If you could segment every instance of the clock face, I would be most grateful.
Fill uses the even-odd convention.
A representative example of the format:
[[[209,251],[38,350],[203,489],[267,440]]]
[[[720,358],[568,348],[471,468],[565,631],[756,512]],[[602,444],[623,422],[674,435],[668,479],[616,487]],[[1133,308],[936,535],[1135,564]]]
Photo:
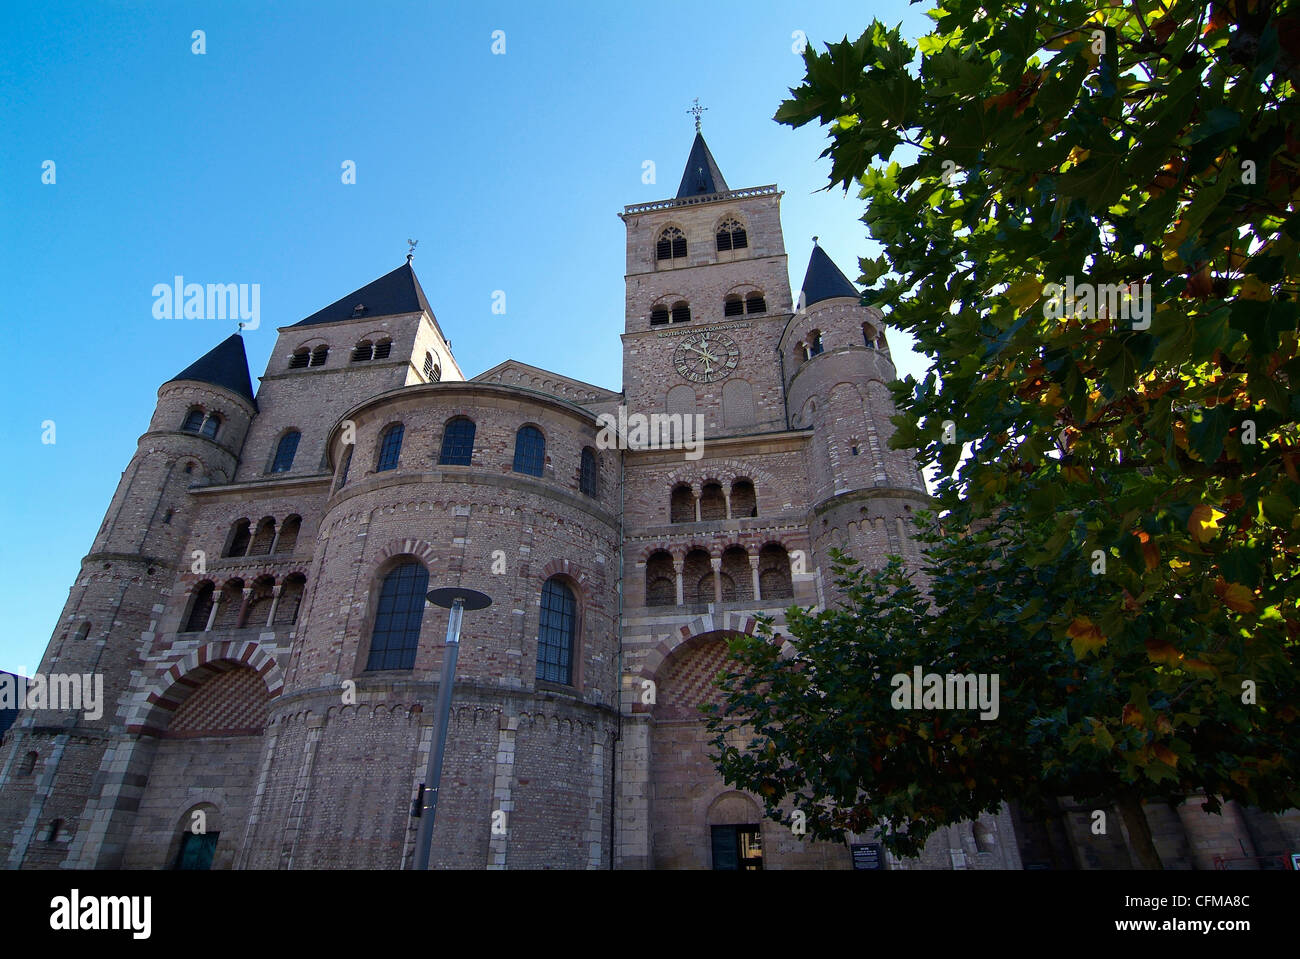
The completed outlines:
[[[740,351],[736,342],[724,333],[714,331],[702,330],[679,338],[674,357],[674,367],[682,377],[693,382],[711,382],[729,377],[736,368],[740,357]]]

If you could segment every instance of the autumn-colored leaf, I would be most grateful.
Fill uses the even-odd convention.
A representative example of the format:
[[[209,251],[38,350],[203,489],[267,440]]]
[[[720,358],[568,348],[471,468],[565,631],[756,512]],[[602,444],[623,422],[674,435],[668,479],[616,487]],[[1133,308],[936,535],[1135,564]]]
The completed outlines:
[[[1173,767],[1177,766],[1179,757],[1172,749],[1162,744],[1155,744],[1153,750],[1155,757],[1167,765]]]
[[[1218,523],[1226,514],[1206,504],[1199,504],[1192,511],[1188,521],[1188,529],[1194,539],[1200,543],[1205,543],[1212,539],[1219,530]]]
[[[1254,594],[1250,588],[1241,584],[1227,582],[1221,575],[1216,580],[1214,586],[1215,595],[1231,610],[1241,613],[1251,613],[1255,611]]]
[[[1106,638],[1092,621],[1086,617],[1077,617],[1071,623],[1067,630],[1067,635],[1072,639],[1072,648],[1076,659],[1082,659],[1089,653],[1098,649],[1106,643]]]
[[[1167,641],[1159,640],[1146,640],[1145,645],[1148,656],[1151,661],[1172,666],[1178,664],[1181,655],[1177,649]]]
[[[1122,723],[1140,729],[1145,728],[1145,720],[1140,710],[1136,705],[1130,703],[1123,706],[1122,717]]]

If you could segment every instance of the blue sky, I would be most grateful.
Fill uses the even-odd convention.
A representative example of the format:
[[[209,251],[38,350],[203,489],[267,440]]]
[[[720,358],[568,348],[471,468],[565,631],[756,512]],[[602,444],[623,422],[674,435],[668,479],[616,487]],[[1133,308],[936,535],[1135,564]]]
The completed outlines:
[[[280,327],[292,323],[403,263],[407,237],[419,239],[415,270],[467,377],[511,357],[611,388],[620,387],[624,252],[621,207],[675,194],[693,134],[691,98],[705,104],[703,131],[730,187],[778,183],[793,283],[800,282],[814,235],[852,279],[860,256],[873,255],[855,195],[821,191],[829,171],[823,130],[781,127],[770,118],[804,70],[792,47],[799,30],[814,44],[858,36],[873,16],[918,37],[928,25],[921,8],[900,2],[528,3],[375,2],[5,4],[0,12],[0,125],[0,288],[4,289],[8,355],[0,433],[11,459],[0,477],[0,609],[0,669],[35,669],[120,476],[148,424],[159,386],[235,330],[233,321],[154,319],[152,287],[179,274],[194,282],[260,283],[262,325],[245,337],[255,387]],[[924,369],[899,333],[890,334],[901,374]],[[507,294],[506,315],[490,310],[495,289]],[[657,183],[642,183],[643,161],[656,162]],[[356,163],[356,184],[341,183],[341,164]],[[193,54],[193,30],[205,31],[206,53]],[[505,32],[505,55],[491,53],[495,30]],[[46,420],[55,422],[55,444],[40,442]],[[46,160],[55,161],[55,184],[41,183]]]

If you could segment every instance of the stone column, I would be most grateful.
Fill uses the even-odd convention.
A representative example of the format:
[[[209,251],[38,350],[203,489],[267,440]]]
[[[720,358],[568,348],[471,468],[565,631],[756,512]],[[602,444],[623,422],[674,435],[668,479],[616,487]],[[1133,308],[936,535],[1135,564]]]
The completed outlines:
[[[692,491],[694,499],[695,517],[696,522],[701,522],[701,489],[693,485],[692,487]]]
[[[749,562],[751,567],[753,596],[756,602],[762,599],[760,586],[759,567],[759,560],[758,556],[748,556]]]
[[[711,557],[710,562],[713,572],[715,603],[721,604],[722,600],[721,579],[721,557]]]
[[[273,625],[283,587],[282,584],[276,584],[272,590],[272,601],[266,624],[266,629],[271,629]]]
[[[730,490],[724,490],[724,495],[726,506],[726,515],[727,519],[733,519]]]
[[[238,628],[246,625],[246,618],[253,591],[253,587],[245,587],[242,591],[242,598],[238,615],[236,619],[235,627]]]
[[[213,603],[206,625],[205,623],[204,632],[211,631],[216,620],[222,597],[222,593],[214,588],[213,599]]]
[[[676,592],[676,605],[680,607],[684,604],[683,578],[683,560],[676,557],[673,557],[673,565],[675,574]]]

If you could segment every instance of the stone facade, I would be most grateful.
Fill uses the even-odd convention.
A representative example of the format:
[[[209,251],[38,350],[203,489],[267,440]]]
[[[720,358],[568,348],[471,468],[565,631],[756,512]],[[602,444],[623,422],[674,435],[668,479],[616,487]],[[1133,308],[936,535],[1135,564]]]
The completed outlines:
[[[801,295],[792,296],[776,186],[729,191],[725,188],[624,209],[627,253],[623,386],[619,393],[510,360],[466,380],[408,264],[280,333],[254,399],[240,343],[229,341],[159,390],[156,411],[123,475],[53,634],[39,671],[103,674],[107,701],[101,718],[61,709],[25,710],[0,746],[0,861],[11,868],[169,868],[183,860],[221,868],[411,868],[420,818],[413,816],[430,751],[448,611],[418,600],[403,613],[410,658],[392,669],[373,659],[390,630],[399,574],[486,591],[493,605],[465,615],[431,862],[436,866],[472,868],[710,868],[739,834],[767,868],[850,868],[847,847],[808,841],[763,818],[756,800],[728,787],[714,770],[698,705],[712,701],[728,635],[753,631],[760,613],[783,625],[786,606],[835,603],[827,551],[836,546],[874,564],[893,552],[918,562],[909,516],[928,500],[909,452],[889,449],[892,364],[879,313],[861,306],[849,283],[817,249]],[[1086,812],[1065,805],[1056,821],[1026,822],[1014,808],[942,831],[916,861],[886,860],[890,868],[999,868],[1128,865],[1123,838],[1090,836]],[[1208,868],[1216,857],[1266,856],[1296,843],[1297,821],[1235,809],[1215,823],[1188,807],[1151,812],[1156,839],[1170,864]],[[663,448],[608,448],[602,415],[698,415],[705,438],[698,457]],[[567,660],[543,676],[543,636],[557,624],[556,595],[572,597]],[[448,454],[466,420],[475,424],[465,455]],[[543,444],[534,463],[526,433]]]

